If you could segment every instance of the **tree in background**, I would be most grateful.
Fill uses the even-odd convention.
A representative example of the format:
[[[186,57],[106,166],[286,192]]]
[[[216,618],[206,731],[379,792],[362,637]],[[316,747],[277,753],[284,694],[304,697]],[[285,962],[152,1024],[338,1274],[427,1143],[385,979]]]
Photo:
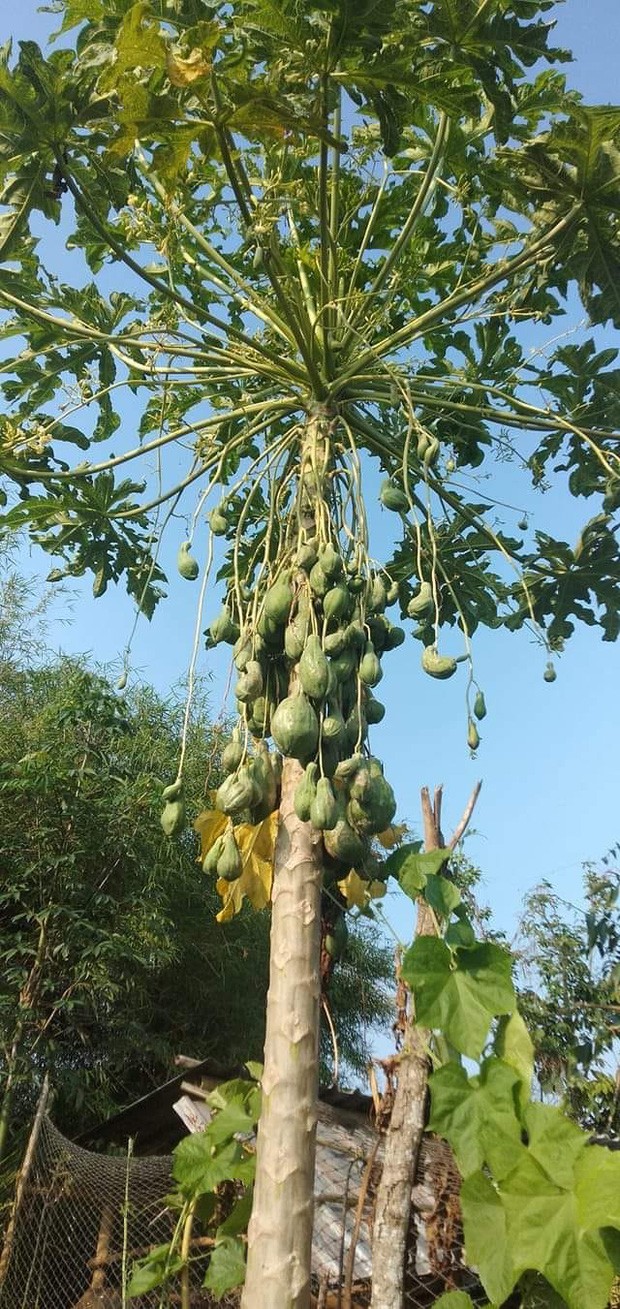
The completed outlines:
[[[3,877],[0,893],[0,1020],[3,1097],[0,1121],[3,1155],[13,1132],[28,1118],[46,1070],[56,1090],[55,1115],[73,1133],[143,1093],[168,1074],[179,1049],[230,1066],[261,1054],[268,964],[268,915],[244,914],[221,926],[216,923],[217,895],[197,861],[196,837],[188,831],[178,843],[167,842],[157,820],[162,777],[177,743],[184,703],[139,686],[122,699],[82,661],[66,659],[29,668],[14,661],[17,633],[24,620],[24,586],[14,574],[2,589],[3,643],[0,653],[0,855]],[[358,1069],[365,1062],[368,1029],[387,1018],[388,1003],[382,987],[391,974],[391,955],[369,932],[355,935],[343,961],[344,991],[336,984],[329,1002],[345,1063]],[[217,783],[222,732],[210,723],[207,700],[198,698],[192,722],[188,794],[198,811],[207,786]],[[325,1077],[330,1078],[331,1044],[325,1039]]]
[[[568,902],[545,881],[526,896],[518,954],[525,983],[520,987],[520,1005],[534,1042],[536,1075],[542,1096],[560,1099],[569,1114],[588,1130],[605,1136],[620,1136],[620,931],[618,847],[614,847],[600,863],[584,865],[584,909]]]
[[[62,30],[74,44],[45,58],[32,42],[4,61],[1,82],[5,334],[19,338],[16,356],[5,363],[4,469],[9,481],[8,529],[27,524],[41,546],[60,561],[51,578],[93,570],[96,596],[122,575],[144,612],[151,613],[165,583],[158,552],[162,533],[183,512],[188,534],[177,542],[179,572],[189,583],[201,576],[194,663],[212,564],[217,566],[223,607],[209,616],[208,642],[233,645],[239,718],[215,812],[202,818],[203,856],[230,915],[248,897],[264,904],[274,877],[265,1067],[245,1305],[305,1309],[309,1296],[315,1098],[317,1090],[322,892],[326,883],[357,897],[381,872],[373,839],[390,826],[395,800],[367,736],[384,711],[374,692],[383,672],[382,657],[406,637],[385,612],[395,605],[413,622],[424,675],[442,681],[465,665],[464,728],[475,751],[486,703],[475,678],[471,638],[478,626],[530,627],[542,644],[548,682],[556,676],[552,659],[579,619],[600,624],[607,640],[618,634],[617,559],[613,519],[619,503],[617,358],[596,336],[567,342],[564,332],[578,293],[593,325],[618,323],[619,110],[584,106],[555,68],[566,55],[549,45],[551,0],[386,0],[237,0],[224,4],[190,0],[59,0]],[[574,547],[518,510],[530,481],[541,490],[565,477],[571,495],[594,501]],[[387,528],[380,549],[370,543],[363,477],[379,468]],[[184,742],[176,777],[164,792],[163,826],[173,836],[185,821]],[[58,262],[38,236],[38,212],[58,222],[62,210],[75,260]],[[497,510],[497,461],[513,461],[515,507]],[[124,391],[141,405],[141,417],[120,427]],[[467,945],[432,943],[455,970]],[[478,1027],[461,1049],[476,1057],[486,1036]],[[506,1005],[507,989],[487,975],[487,992]]]

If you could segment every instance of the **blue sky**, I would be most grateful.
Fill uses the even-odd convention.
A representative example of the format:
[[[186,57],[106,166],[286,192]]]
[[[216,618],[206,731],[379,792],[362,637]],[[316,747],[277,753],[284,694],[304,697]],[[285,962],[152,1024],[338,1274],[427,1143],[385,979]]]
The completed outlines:
[[[373,750],[382,757],[398,798],[400,815],[417,823],[420,785],[445,783],[446,836],[456,823],[476,779],[482,778],[483,788],[467,853],[484,870],[483,894],[493,907],[496,923],[512,935],[524,892],[545,877],[569,899],[579,899],[581,861],[602,855],[620,835],[618,819],[620,712],[618,651],[586,627],[576,633],[558,663],[558,681],[548,686],[542,679],[545,657],[524,633],[483,635],[475,638],[476,673],[486,695],[489,712],[481,730],[483,742],[475,762],[467,753],[463,679],[436,684],[419,672],[419,647],[409,642],[386,658],[386,673],[379,692],[388,710],[383,724],[374,729]],[[620,99],[617,63],[620,46],[620,7],[617,0],[569,0],[557,8],[557,43],[572,47],[577,60],[566,70],[570,83],[593,103]],[[195,591],[179,579],[152,623],[139,623],[132,660],[134,670],[164,691],[184,676],[192,640]],[[118,664],[134,617],[124,592],[111,593],[94,602],[87,585],[74,588],[70,624],[62,625],[59,603],[51,633],[53,642],[67,651],[88,651],[98,661]],[[36,0],[21,0],[19,6],[6,6],[0,19],[0,39],[34,39],[42,43],[59,20],[37,12]],[[220,656],[208,655],[201,660],[201,671],[212,680],[213,712],[221,707],[226,671]],[[572,540],[579,517],[568,497],[560,495],[549,504],[557,527]],[[391,896],[390,915],[404,940],[410,931],[412,914],[400,897]],[[28,571],[45,576],[46,560],[32,553]],[[210,617],[218,607],[215,595],[206,613]]]

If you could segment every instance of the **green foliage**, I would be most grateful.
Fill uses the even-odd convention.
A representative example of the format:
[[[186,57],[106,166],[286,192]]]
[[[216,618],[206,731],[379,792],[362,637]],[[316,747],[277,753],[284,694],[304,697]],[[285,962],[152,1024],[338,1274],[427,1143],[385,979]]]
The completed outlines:
[[[3,468],[10,494],[6,527],[27,523],[41,546],[61,558],[60,574],[93,570],[96,592],[121,576],[147,614],[164,590],[155,544],[166,523],[151,510],[209,476],[225,486],[252,466],[250,502],[235,484],[228,508],[244,507],[243,523],[223,570],[256,571],[266,540],[278,554],[270,502],[295,467],[296,427],[319,408],[333,417],[337,463],[353,445],[378,460],[403,516],[387,571],[402,583],[401,604],[432,578],[437,622],[473,633],[478,625],[519,627],[533,618],[558,649],[580,619],[602,625],[606,640],[617,634],[617,557],[612,520],[618,501],[616,352],[590,339],[524,353],[522,330],[566,317],[576,288],[593,323],[620,323],[617,287],[620,113],[615,107],[585,106],[554,67],[569,56],[549,44],[548,0],[518,4],[400,0],[381,5],[303,5],[284,0],[219,4],[62,0],[58,5],[64,37],[78,28],[74,47],[44,55],[32,41],[4,51],[0,83],[4,334],[19,339],[19,350],[4,366]],[[468,488],[467,476],[501,454],[524,468],[539,487],[565,473],[574,496],[603,496],[575,548],[540,529],[526,547],[509,519],[498,525]],[[142,404],[135,458],[188,437],[192,446],[183,480],[144,497],[140,480],[113,478],[130,451],[92,463],[92,444],[119,437],[123,391]],[[62,212],[70,250],[81,251],[93,277],[82,278],[70,261],[58,278],[30,229],[33,213],[58,223]],[[75,426],[49,407],[65,392],[85,421]],[[416,635],[430,645],[433,627],[424,618]],[[74,445],[86,451],[86,463],[70,463]],[[219,527],[232,540],[234,512]],[[552,398],[544,409],[533,401],[538,391]],[[342,94],[356,110],[341,117]]]
[[[541,1303],[562,1303],[570,1309],[605,1309],[620,1257],[620,1155],[590,1143],[589,1136],[557,1107],[532,1101],[535,1049],[517,1005],[511,978],[512,960],[507,950],[493,943],[475,941],[464,947],[450,944],[455,926],[461,930],[468,919],[460,897],[452,909],[446,897],[436,918],[437,936],[418,936],[403,959],[402,976],[411,988],[415,1019],[425,1032],[436,1065],[429,1079],[432,1104],[428,1128],[447,1138],[462,1176],[461,1201],[467,1262],[475,1268],[493,1305],[503,1305],[517,1286],[529,1304],[542,1286]],[[423,897],[432,873],[420,889],[411,886],[410,860],[421,856],[409,853],[400,862],[401,883],[413,898]],[[609,918],[588,917],[592,936],[617,943]],[[549,976],[549,962],[558,946],[548,939],[543,961]],[[478,1070],[472,1073],[463,1064],[460,1054],[480,1061]],[[607,887],[607,914],[616,904]],[[535,916],[537,927],[543,935],[548,926]]]
[[[172,1242],[154,1249],[134,1264],[126,1293],[129,1299],[136,1298],[150,1290],[164,1286],[181,1274],[187,1276],[191,1255],[190,1241],[198,1225],[205,1234],[212,1234],[213,1246],[202,1285],[218,1299],[243,1282],[245,1274],[245,1249],[243,1237],[249,1217],[255,1166],[254,1144],[249,1141],[255,1131],[260,1109],[260,1091],[255,1082],[236,1079],[222,1084],[206,1098],[212,1117],[203,1132],[185,1137],[174,1150],[173,1172],[176,1188],[168,1198],[169,1205],[179,1213]],[[235,1197],[227,1213],[223,1213],[221,1193],[223,1182],[234,1184]]]
[[[0,788],[2,887],[0,894],[0,1019],[4,1077],[14,1071],[11,1117],[14,1132],[29,1118],[46,1068],[53,1067],[56,1119],[76,1132],[137,1097],[168,1075],[174,1055],[181,1049],[228,1066],[262,1054],[268,967],[269,915],[246,914],[222,925],[214,920],[219,902],[212,882],[201,870],[195,838],[188,832],[172,843],[162,836],[157,819],[163,783],[174,777],[184,705],[172,695],[161,698],[149,687],[136,687],[119,698],[105,679],[79,660],[48,661],[42,630],[36,663],[28,631],[36,637],[36,623],[26,628],[24,605],[34,619],[39,599],[30,584],[10,573],[0,589]],[[388,1023],[391,1010],[385,988],[392,975],[391,956],[368,923],[352,928],[344,956],[334,971],[330,1004],[345,1067],[365,1067],[369,1027]],[[211,728],[207,701],[199,696],[192,715],[185,789],[188,804],[198,809],[206,786],[217,782],[221,734]],[[325,1075],[330,1075],[331,1043],[326,1032],[322,1037]]]
[[[618,909],[619,878],[616,847],[598,864],[587,864],[584,869],[584,908],[570,904],[546,882],[527,895],[519,945],[520,981],[520,1005],[535,1042],[535,1072],[544,1097],[560,1098],[565,1110],[588,1130],[616,1136],[620,1122],[616,1070],[618,1063],[618,1024],[620,957],[620,923]]]

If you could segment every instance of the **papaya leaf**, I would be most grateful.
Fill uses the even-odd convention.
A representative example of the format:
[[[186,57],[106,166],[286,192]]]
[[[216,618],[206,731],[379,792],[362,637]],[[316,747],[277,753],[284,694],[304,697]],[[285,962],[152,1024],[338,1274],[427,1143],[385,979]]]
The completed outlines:
[[[338,887],[347,902],[347,908],[357,908],[363,911],[366,910],[371,900],[382,898],[386,893],[386,887],[384,881],[377,881],[369,882],[361,877],[355,870],[351,870],[347,877],[338,882]]]
[[[477,943],[470,947],[456,947],[453,951],[441,939],[421,935],[407,951],[403,959],[402,976],[413,991],[417,1021],[423,1026],[440,1029],[458,1051],[472,1058],[479,1056],[487,1038],[492,1019],[497,1016],[512,1012],[515,1007],[515,997],[511,974],[511,958],[508,952],[499,946],[489,943]]]
[[[487,1165],[496,1180],[500,1180],[514,1167],[522,1150],[521,1125],[517,1115],[515,1097],[519,1087],[519,1075],[500,1059],[493,1058],[483,1061],[479,1075],[469,1078],[465,1069],[461,1065],[451,1062],[438,1069],[429,1079],[431,1094],[431,1114],[428,1128],[445,1137],[452,1147],[460,1172],[465,1177]]]
[[[216,1299],[220,1299],[230,1290],[242,1284],[245,1278],[246,1264],[244,1243],[239,1237],[226,1236],[216,1244],[210,1259],[208,1268],[203,1283],[203,1287],[211,1291]]]
[[[409,829],[406,823],[401,824],[393,824],[377,835],[376,839],[383,849],[391,851],[397,846],[399,846],[403,839],[407,834]]]
[[[264,909],[270,901],[275,843],[278,827],[278,812],[274,811],[258,825],[241,824],[233,829],[242,861],[242,874],[233,883],[219,878],[216,883],[216,888],[223,901],[223,906],[216,917],[219,922],[229,921],[241,908],[245,896],[256,910]]]
[[[193,825],[200,838],[200,863],[204,860],[206,854],[218,838],[224,833],[229,822],[228,817],[218,810],[205,810],[200,813],[194,821]]]

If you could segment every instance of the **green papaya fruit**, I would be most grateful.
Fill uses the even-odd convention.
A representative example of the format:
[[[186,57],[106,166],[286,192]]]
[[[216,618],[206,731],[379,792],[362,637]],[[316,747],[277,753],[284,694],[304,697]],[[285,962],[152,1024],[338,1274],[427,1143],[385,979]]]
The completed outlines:
[[[387,598],[387,589],[382,577],[376,574],[373,578],[368,592],[367,605],[369,612],[375,614],[382,613],[386,606]]]
[[[327,622],[335,622],[345,617],[351,607],[351,596],[349,590],[343,583],[340,583],[328,591],[323,598],[323,610],[324,616]]]
[[[366,580],[362,574],[355,572],[348,578],[347,585],[350,592],[353,596],[359,595],[366,588]]]
[[[315,796],[311,804],[310,813],[310,819],[314,827],[323,831],[332,830],[336,826],[340,813],[330,781],[325,777],[321,777],[317,783]]]
[[[378,684],[382,677],[382,671],[380,662],[376,654],[372,643],[368,641],[358,669],[358,676],[361,682],[366,686],[373,687]]]
[[[340,577],[343,571],[343,563],[340,553],[329,543],[319,549],[318,557],[318,561],[321,568],[326,577],[332,581]]]
[[[316,700],[321,700],[326,696],[329,678],[328,662],[323,650],[319,636],[312,633],[307,640],[302,654],[299,660],[297,670],[300,684],[305,694]]]
[[[204,873],[216,875],[217,871],[217,865],[224,846],[224,836],[222,835],[216,839],[213,845],[209,848],[204,857],[202,867]]]
[[[255,660],[250,660],[247,664],[245,670],[238,678],[235,691],[238,700],[244,704],[255,700],[263,694],[264,685],[261,664]]]
[[[307,766],[303,775],[297,784],[294,796],[294,807],[297,817],[303,822],[310,821],[311,808],[316,792],[318,769],[316,762],[311,762]]]
[[[316,712],[303,692],[298,692],[283,699],[277,707],[271,719],[271,733],[276,746],[284,756],[296,758],[303,763],[307,763],[316,753],[319,735],[319,724]]]
[[[350,649],[345,649],[339,656],[331,660],[331,666],[338,683],[343,683],[352,677],[356,667],[356,660],[354,652]]]
[[[405,630],[399,626],[390,623],[387,628],[384,641],[384,649],[388,651],[392,650],[402,645],[405,640]]]
[[[229,830],[224,836],[222,849],[217,862],[216,870],[218,878],[222,878],[228,881],[235,881],[240,877],[243,870],[242,859],[233,832]]]
[[[480,736],[476,725],[473,719],[469,717],[468,722],[468,727],[467,740],[470,750],[475,751],[477,750],[480,744]]]
[[[480,721],[485,718],[487,712],[484,694],[481,690],[478,690],[475,699],[473,709],[474,717]]]
[[[288,575],[283,575],[267,590],[264,601],[264,613],[267,619],[278,628],[288,621],[293,601],[293,591]]]
[[[407,606],[407,613],[410,618],[420,618],[431,614],[434,609],[434,601],[431,583],[423,580],[420,585],[419,590],[411,598]]]
[[[250,771],[246,765],[239,767],[237,772],[227,777],[217,790],[215,804],[217,809],[226,814],[233,816],[237,815],[250,808],[259,797]]]
[[[373,696],[369,694],[364,701],[364,712],[368,725],[374,725],[380,723],[383,719],[385,715],[385,706]]]
[[[199,574],[199,566],[198,561],[190,554],[191,544],[189,541],[184,541],[179,548],[177,556],[177,567],[178,571],[183,578],[187,580],[196,580]]]
[[[335,775],[339,780],[348,781],[352,779],[362,766],[364,762],[364,756],[360,754],[355,754],[350,757],[341,761],[337,766]]]
[[[356,705],[351,712],[346,721],[346,740],[349,746],[352,750],[356,750],[362,745],[366,738],[367,734],[367,722],[364,712]]]
[[[234,644],[238,641],[240,634],[238,625],[231,616],[226,606],[223,606],[220,612],[210,625],[208,631],[211,642],[216,645],[220,643]]]
[[[160,824],[165,835],[169,837],[173,837],[183,830],[185,823],[185,805],[182,798],[166,801],[160,819]]]
[[[269,735],[270,731],[271,719],[274,709],[274,704],[272,700],[269,696],[260,696],[248,707],[250,711],[246,719],[247,726],[252,735],[256,737],[263,737]]]
[[[456,660],[450,656],[441,656],[438,652],[436,646],[431,645],[424,648],[422,655],[421,661],[424,671],[435,678],[444,680],[450,677],[456,672],[457,666]]]
[[[364,858],[365,846],[359,834],[353,830],[345,818],[340,817],[334,828],[324,832],[323,841],[328,854],[350,868],[361,862]]]
[[[297,615],[294,620],[287,625],[284,636],[284,649],[288,659],[295,664],[302,655],[306,643],[308,623]]]
[[[409,510],[409,501],[404,491],[395,485],[392,479],[388,478],[382,482],[379,492],[379,498],[381,503],[388,509],[394,512],[405,513]]]
[[[217,506],[210,511],[208,517],[208,521],[212,534],[217,536],[226,534],[229,525],[227,517],[220,507]]]
[[[322,599],[331,587],[331,582],[323,570],[318,561],[312,568],[309,575],[309,580],[312,591],[315,596]]]
[[[278,784],[271,757],[266,741],[259,741],[255,748],[255,752],[251,767],[252,776],[260,792],[260,799],[252,806],[252,820],[255,824],[262,821],[272,813],[277,806],[278,798]]]
[[[310,572],[311,569],[317,561],[317,550],[315,542],[304,542],[299,547],[296,556],[296,563],[299,568],[306,572]]]
[[[336,631],[326,634],[323,641],[323,648],[326,654],[338,657],[343,651],[346,644],[346,630],[339,627]]]
[[[224,772],[228,774],[236,771],[242,761],[244,753],[243,745],[236,732],[222,751],[221,760],[221,765]]]
[[[243,672],[247,664],[252,658],[252,641],[244,631],[238,638],[233,647],[233,661],[238,672]]]
[[[323,719],[322,726],[322,735],[323,739],[334,742],[338,744],[344,740],[346,730],[344,721],[341,714],[333,711]]]

